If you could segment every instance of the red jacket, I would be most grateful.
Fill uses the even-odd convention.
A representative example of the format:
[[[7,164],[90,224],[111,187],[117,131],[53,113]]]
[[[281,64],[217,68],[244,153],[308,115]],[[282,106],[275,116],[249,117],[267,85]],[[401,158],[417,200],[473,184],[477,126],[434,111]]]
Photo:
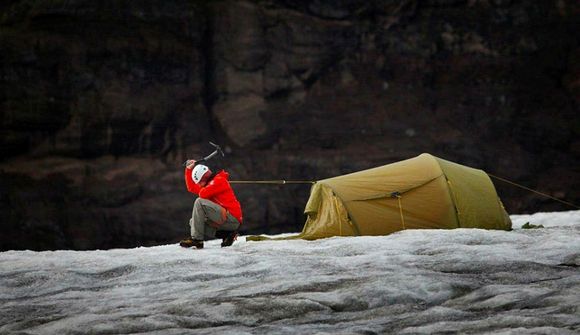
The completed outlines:
[[[201,198],[206,199],[218,204],[224,208],[242,224],[242,213],[241,206],[236,197],[228,181],[229,174],[223,170],[217,173],[205,187],[202,187],[195,183],[192,178],[192,169],[185,168],[185,182],[188,191],[197,195]]]

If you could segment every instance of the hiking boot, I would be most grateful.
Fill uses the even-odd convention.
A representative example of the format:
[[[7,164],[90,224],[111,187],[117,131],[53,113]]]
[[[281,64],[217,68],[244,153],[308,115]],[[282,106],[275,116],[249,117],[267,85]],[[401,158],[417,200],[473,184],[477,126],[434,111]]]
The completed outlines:
[[[204,243],[203,240],[196,240],[191,237],[189,237],[180,241],[180,246],[186,248],[194,247],[198,249],[202,249],[204,247]]]
[[[233,231],[228,233],[228,235],[222,239],[221,247],[228,247],[232,245],[235,240],[237,240],[238,233],[237,231]]]
[[[219,231],[216,231],[215,237],[218,239],[224,239],[228,236],[231,231],[218,230]]]

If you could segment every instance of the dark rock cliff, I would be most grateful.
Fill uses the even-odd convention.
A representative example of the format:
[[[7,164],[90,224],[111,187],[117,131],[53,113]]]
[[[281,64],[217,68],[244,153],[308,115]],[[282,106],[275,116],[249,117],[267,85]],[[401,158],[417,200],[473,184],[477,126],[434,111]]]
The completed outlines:
[[[0,202],[2,226],[0,249],[108,248],[166,243],[186,236],[193,197],[184,190],[181,161],[211,153],[210,139],[225,146],[228,156],[212,165],[227,168],[233,179],[320,179],[388,163],[425,152],[482,169],[578,204],[580,197],[580,121],[578,105],[580,101],[580,4],[571,0],[537,1],[482,0],[456,1],[348,1],[87,1],[0,1]],[[308,185],[278,186],[235,185],[245,211],[245,231],[271,233],[300,230],[304,221],[302,210],[309,193]],[[495,184],[510,213],[568,209],[562,205],[499,183]]]

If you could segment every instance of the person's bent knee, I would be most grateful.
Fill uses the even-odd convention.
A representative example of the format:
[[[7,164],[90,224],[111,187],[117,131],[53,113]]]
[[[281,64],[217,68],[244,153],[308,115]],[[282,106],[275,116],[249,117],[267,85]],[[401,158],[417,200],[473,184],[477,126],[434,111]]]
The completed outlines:
[[[198,207],[204,205],[210,204],[213,203],[209,200],[198,197],[195,201],[194,203],[194,207]]]

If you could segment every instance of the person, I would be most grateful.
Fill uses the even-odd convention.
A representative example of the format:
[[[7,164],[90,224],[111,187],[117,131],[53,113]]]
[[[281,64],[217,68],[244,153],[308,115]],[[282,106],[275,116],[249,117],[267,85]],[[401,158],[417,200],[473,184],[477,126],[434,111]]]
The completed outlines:
[[[223,170],[215,174],[205,165],[201,164],[196,164],[196,160],[188,160],[186,164],[185,173],[185,183],[188,191],[199,196],[194,203],[192,216],[189,222],[191,229],[191,236],[180,241],[180,245],[187,248],[192,247],[199,249],[203,248],[204,244],[204,240],[209,240],[217,237],[222,238],[221,246],[226,247],[231,246],[238,235],[238,230],[243,220],[241,206],[234,193],[229,183],[229,174]]]

